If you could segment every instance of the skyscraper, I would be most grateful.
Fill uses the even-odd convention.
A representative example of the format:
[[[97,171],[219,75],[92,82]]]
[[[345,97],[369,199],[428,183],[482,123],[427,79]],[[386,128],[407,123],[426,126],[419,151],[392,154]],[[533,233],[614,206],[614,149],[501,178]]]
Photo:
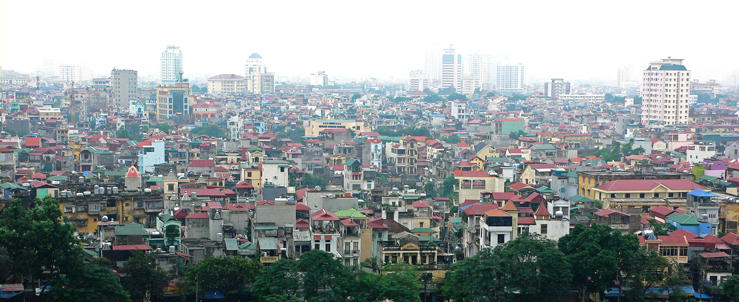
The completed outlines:
[[[313,86],[318,86],[323,87],[328,86],[328,77],[325,71],[319,71],[310,75],[310,85]]]
[[[111,73],[111,79],[113,102],[117,105],[122,108],[128,109],[130,101],[137,100],[137,71],[133,70],[117,69],[113,69]]]
[[[660,61],[652,62],[647,69],[643,71],[643,80],[641,88],[642,105],[641,106],[641,120],[642,124],[646,124],[652,121],[657,121],[666,124],[683,124],[688,122],[690,86],[690,72],[682,63],[683,59],[673,59],[669,57]]]
[[[168,46],[165,51],[161,55],[161,84],[165,86],[170,86],[183,81],[183,70],[182,53],[178,46]]]
[[[442,56],[441,69],[441,89],[446,88],[453,87],[458,94],[462,91],[462,59],[461,55],[455,53],[455,49],[451,48],[446,49]]]
[[[490,71],[490,56],[482,54],[473,54],[468,56],[466,60],[465,59],[466,65],[464,66],[465,74],[465,79],[470,78],[471,82],[474,87],[469,88],[465,87],[465,90],[486,89],[490,88],[492,83]]]
[[[250,93],[257,94],[261,94],[274,93],[274,73],[267,73],[267,69],[260,55],[256,53],[252,53],[247,60],[245,67],[245,76],[247,83],[247,89]]]
[[[496,69],[496,90],[501,93],[505,94],[522,93],[523,91],[525,79],[524,76],[524,67],[521,63],[516,65],[498,65]]]
[[[59,67],[60,77],[63,82],[68,83],[79,83],[81,80],[81,70],[80,66],[74,65],[63,65]]]
[[[570,94],[571,90],[571,86],[570,82],[567,82],[560,78],[558,79],[551,79],[551,81],[545,83],[545,96],[552,98],[557,98],[561,95],[566,94]]]

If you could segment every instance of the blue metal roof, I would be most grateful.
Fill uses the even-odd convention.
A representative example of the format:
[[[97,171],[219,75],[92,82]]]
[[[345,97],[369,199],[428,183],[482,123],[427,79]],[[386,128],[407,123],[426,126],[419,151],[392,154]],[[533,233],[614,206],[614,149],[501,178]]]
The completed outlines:
[[[692,195],[698,197],[716,197],[720,195],[718,195],[708,191],[697,189],[695,189],[691,191],[687,194]]]

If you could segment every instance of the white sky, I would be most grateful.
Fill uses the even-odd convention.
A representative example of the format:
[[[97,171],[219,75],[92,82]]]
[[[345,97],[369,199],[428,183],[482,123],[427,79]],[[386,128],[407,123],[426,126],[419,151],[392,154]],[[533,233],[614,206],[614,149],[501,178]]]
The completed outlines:
[[[477,52],[490,54],[496,59],[526,64],[528,80],[562,77],[571,80],[615,81],[618,66],[630,66],[635,76],[651,61],[668,56],[686,59],[685,64],[697,78],[733,81],[739,70],[736,32],[739,1],[519,1],[349,1],[161,1],[64,1],[0,0],[0,64],[3,68],[31,73],[53,65],[71,64],[82,65],[96,75],[107,75],[113,67],[137,69],[141,76],[159,77],[159,55],[168,44],[179,45],[183,52],[185,77],[196,79],[222,73],[242,74],[246,58],[253,52],[259,52],[269,69],[279,76],[304,77],[318,70],[325,70],[331,77],[405,79],[410,70],[424,68],[426,53],[439,51],[451,43],[462,54]]]

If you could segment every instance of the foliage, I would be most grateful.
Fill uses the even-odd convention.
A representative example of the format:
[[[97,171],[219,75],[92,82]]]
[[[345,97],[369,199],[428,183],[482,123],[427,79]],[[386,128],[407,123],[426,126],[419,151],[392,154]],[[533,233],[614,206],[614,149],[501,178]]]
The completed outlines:
[[[509,136],[510,138],[515,140],[524,135],[525,135],[525,132],[521,130],[518,130],[518,131],[510,133]]]
[[[594,155],[599,157],[606,161],[616,161],[621,160],[622,157],[632,155],[645,153],[645,150],[641,147],[637,148],[633,148],[633,139],[627,143],[622,145],[618,142],[615,142],[607,148],[603,148],[598,150],[589,152],[588,155]]]
[[[163,287],[167,285],[168,278],[166,273],[158,270],[155,260],[153,257],[142,252],[135,252],[127,261],[122,272],[126,274],[121,279],[121,283],[131,296],[132,301],[146,301],[148,297],[159,299],[163,296]]]
[[[375,274],[363,271],[357,271],[354,279],[356,284],[353,286],[354,290],[352,291],[353,299],[357,301],[381,301],[387,299],[394,301],[420,301],[419,291],[421,287],[417,272],[409,266],[403,266],[399,267],[391,267],[392,271],[381,274]]]
[[[653,218],[649,220],[649,223],[653,230],[654,234],[654,235],[661,236],[667,235],[671,232],[676,230],[675,226],[671,224],[667,223],[661,223],[656,220],[656,219]]]
[[[287,259],[281,259],[275,263],[263,268],[261,274],[255,279],[252,293],[258,297],[264,297],[263,301],[270,301],[270,299],[280,297],[292,297],[296,295],[300,286],[300,278],[297,261]]]
[[[727,278],[722,285],[723,293],[728,297],[730,301],[739,301],[739,275],[732,275]]]
[[[401,103],[406,102],[412,100],[412,98],[410,97],[405,97],[399,96],[390,99],[391,101],[397,103]]]
[[[452,176],[448,176],[443,180],[442,187],[442,193],[441,191],[442,196],[447,197],[451,199],[453,197],[454,193],[454,187],[456,184],[456,179]]]
[[[361,95],[357,93],[353,94],[351,97],[351,101],[354,101],[362,97],[361,96]]]
[[[255,260],[247,258],[229,256],[227,257],[214,257],[208,258],[200,262],[196,265],[188,267],[185,272],[185,279],[188,285],[186,289],[191,292],[195,290],[196,284],[199,288],[197,289],[201,292],[218,290],[223,292],[236,291],[240,290],[243,286],[251,284],[256,278],[259,272],[261,265]]]
[[[564,254],[558,250],[553,241],[545,240],[535,237],[526,235],[492,249],[484,249],[475,256],[467,258],[453,265],[449,271],[442,287],[442,292],[446,297],[459,301],[540,301],[560,290],[568,288],[571,277],[570,266]]]
[[[155,126],[155,128],[156,128],[162,131],[162,132],[169,133],[170,131],[173,127],[167,124],[161,123],[160,123]]]
[[[345,301],[350,289],[351,274],[350,271],[331,255],[320,250],[312,250],[302,254],[298,263],[298,268],[303,276],[303,294],[306,301]]]
[[[578,224],[570,233],[559,240],[559,247],[564,253],[571,265],[577,269],[573,271],[573,284],[581,289],[583,295],[590,293],[601,293],[607,288],[613,285],[633,267],[628,266],[639,250],[639,242],[634,234],[624,234],[607,226],[597,224],[589,227]]]
[[[307,173],[306,172],[303,176],[302,181],[302,187],[315,188],[313,187],[319,186],[322,188],[326,188],[328,183],[328,178],[324,175],[315,175]]]
[[[75,228],[71,225],[63,222],[59,204],[53,199],[48,197],[40,201],[37,200],[37,205],[29,209],[24,209],[22,202],[17,199],[10,202],[0,216],[0,248],[5,248],[13,273],[22,279],[27,280],[33,285],[35,280],[45,284],[50,284],[64,274],[69,274],[82,265],[81,249],[76,243],[74,236]]]
[[[456,134],[454,134],[450,136],[443,137],[440,139],[448,143],[453,144],[458,144],[461,140],[461,138]]]
[[[447,100],[451,101],[458,100],[466,101],[467,99],[467,97],[465,95],[454,92],[447,96]]]
[[[433,103],[443,101],[444,99],[443,97],[427,88],[428,89],[424,89],[424,91],[426,94],[425,98],[424,96],[424,101],[427,102]]]
[[[207,125],[205,126],[193,128],[190,132],[191,134],[196,135],[206,135],[212,137],[227,138],[226,132],[220,127],[216,125]]]
[[[386,126],[379,126],[376,130],[380,135],[385,136],[393,137],[416,136],[424,136],[428,137],[431,135],[429,130],[427,128],[419,127],[418,128],[414,127],[399,128]]]
[[[116,131],[116,138],[127,138],[133,140],[140,141],[143,137],[143,132],[144,132],[139,123],[130,123],[121,128]]]
[[[51,301],[68,301],[97,302],[102,300],[107,301],[121,302],[130,301],[129,295],[122,287],[118,277],[108,268],[93,264],[85,264],[75,270],[75,272],[67,275],[59,282],[53,283],[51,291]]]
[[[295,126],[297,127],[291,127],[288,129],[283,129],[284,132],[282,132],[278,133],[277,137],[280,138],[288,138],[292,140],[294,142],[303,142],[304,140],[303,135],[304,137],[305,132],[304,128],[299,126]]]
[[[427,197],[436,197],[438,193],[437,192],[435,185],[433,182],[427,182],[424,186],[424,191]]]

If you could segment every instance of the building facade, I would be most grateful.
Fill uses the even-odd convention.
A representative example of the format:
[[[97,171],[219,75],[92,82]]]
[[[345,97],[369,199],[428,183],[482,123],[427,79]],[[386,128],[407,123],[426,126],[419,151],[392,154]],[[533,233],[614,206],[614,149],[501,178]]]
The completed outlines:
[[[133,70],[119,69],[113,69],[111,73],[111,78],[113,102],[118,106],[127,109],[131,102],[137,100],[137,71]]]
[[[458,94],[462,91],[462,57],[460,54],[456,54],[455,49],[451,48],[447,48],[442,56],[441,73],[441,88],[446,88],[453,87]]]
[[[496,71],[496,90],[500,92],[505,94],[522,93],[523,91],[525,81],[524,80],[524,66],[520,64],[516,65],[498,65]]]
[[[643,80],[641,90],[642,103],[641,108],[641,116],[642,124],[646,124],[652,121],[660,122],[666,124],[684,124],[688,122],[689,110],[690,82],[690,72],[682,63],[683,59],[676,59],[668,58],[651,63],[646,70],[643,71]]]
[[[245,81],[244,77],[234,74],[221,74],[208,78],[208,92],[212,94],[227,95],[242,94],[245,90]]]
[[[173,85],[179,83],[183,81],[183,66],[182,53],[179,47],[175,46],[168,46],[165,50],[161,55],[160,68],[161,66],[161,84],[165,86]]]

